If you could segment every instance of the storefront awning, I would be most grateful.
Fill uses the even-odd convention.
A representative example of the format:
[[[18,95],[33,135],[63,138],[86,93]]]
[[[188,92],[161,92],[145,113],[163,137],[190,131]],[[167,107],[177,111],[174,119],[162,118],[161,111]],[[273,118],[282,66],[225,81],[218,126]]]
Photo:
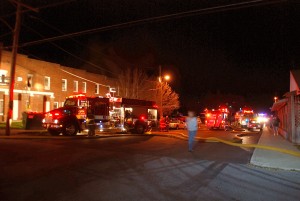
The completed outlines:
[[[287,98],[283,99],[282,99],[273,104],[272,108],[270,109],[273,111],[277,111],[281,109],[279,108],[281,108],[287,104],[288,100]]]

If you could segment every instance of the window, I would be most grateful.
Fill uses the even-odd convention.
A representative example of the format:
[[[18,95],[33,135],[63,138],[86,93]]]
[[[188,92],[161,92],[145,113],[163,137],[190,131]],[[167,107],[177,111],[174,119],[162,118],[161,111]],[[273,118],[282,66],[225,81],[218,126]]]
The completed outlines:
[[[62,79],[62,91],[67,91],[67,79]]]
[[[86,90],[87,84],[88,83],[84,82],[82,84],[82,93],[86,93]]]
[[[6,70],[2,70],[1,68],[0,73],[0,80],[2,83],[6,82],[6,78],[7,72]]]
[[[74,89],[73,90],[74,92],[78,92],[78,81],[74,81]]]
[[[0,115],[3,115],[4,113],[4,102],[2,98],[0,101]]]
[[[26,109],[30,109],[30,101],[28,99],[25,104],[26,108]]]
[[[65,106],[77,106],[77,104],[78,100],[76,99],[70,98],[65,101]]]
[[[95,94],[99,94],[99,84],[96,84],[95,87]]]
[[[46,76],[44,78],[44,89],[46,90],[50,90],[50,77]]]
[[[27,77],[27,87],[29,87],[29,88],[33,86],[33,75],[32,74],[28,74]]]
[[[53,109],[57,109],[59,106],[58,107],[58,102],[54,102]]]
[[[61,107],[63,107],[65,102],[61,102]]]

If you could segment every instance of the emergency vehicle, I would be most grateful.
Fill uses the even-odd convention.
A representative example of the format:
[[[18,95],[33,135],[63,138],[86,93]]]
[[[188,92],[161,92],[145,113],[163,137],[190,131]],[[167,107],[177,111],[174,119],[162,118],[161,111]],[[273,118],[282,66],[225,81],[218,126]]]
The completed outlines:
[[[206,124],[207,128],[212,129],[226,129],[227,125],[227,121],[229,112],[227,107],[223,106],[220,106],[218,110],[206,110]]]
[[[254,119],[254,113],[252,109],[253,108],[247,107],[242,108],[240,111],[239,111],[236,113],[235,118],[236,122],[243,128],[248,128],[250,123],[251,123],[251,120]]]
[[[123,132],[132,131],[141,134],[148,130],[151,125],[156,123],[157,119],[157,108],[154,102],[134,99],[117,98],[113,97],[106,98],[102,97],[88,97],[82,94],[67,97],[63,107],[51,111],[45,114],[45,118],[43,120],[43,125],[51,135],[58,135],[61,133],[64,135],[75,135],[78,133],[89,129],[89,126],[92,122],[96,132]]]

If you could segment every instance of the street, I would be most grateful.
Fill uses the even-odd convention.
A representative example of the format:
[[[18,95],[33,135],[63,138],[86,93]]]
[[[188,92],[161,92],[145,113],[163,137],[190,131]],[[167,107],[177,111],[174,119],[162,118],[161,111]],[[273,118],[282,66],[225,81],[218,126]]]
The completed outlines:
[[[160,200],[299,200],[300,188],[300,172],[258,168],[248,164],[254,149],[234,147],[214,142],[196,142],[195,151],[190,154],[187,150],[187,141],[167,137],[141,136],[84,139],[80,138],[60,139],[0,139],[0,164],[1,170],[0,181],[0,200],[77,200]],[[258,140],[259,134],[246,137],[253,139],[253,143]],[[221,135],[225,135],[225,131],[214,131]]]

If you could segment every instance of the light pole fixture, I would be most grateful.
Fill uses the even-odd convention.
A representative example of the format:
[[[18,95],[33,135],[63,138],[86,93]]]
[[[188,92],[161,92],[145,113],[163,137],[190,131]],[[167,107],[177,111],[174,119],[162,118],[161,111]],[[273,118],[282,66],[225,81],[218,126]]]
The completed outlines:
[[[164,78],[167,82],[168,81],[170,80],[170,75],[165,75]]]
[[[164,75],[166,76],[161,76],[159,77],[160,87],[160,116],[163,117],[163,84],[164,80],[166,82],[170,80],[172,78],[168,75]]]

